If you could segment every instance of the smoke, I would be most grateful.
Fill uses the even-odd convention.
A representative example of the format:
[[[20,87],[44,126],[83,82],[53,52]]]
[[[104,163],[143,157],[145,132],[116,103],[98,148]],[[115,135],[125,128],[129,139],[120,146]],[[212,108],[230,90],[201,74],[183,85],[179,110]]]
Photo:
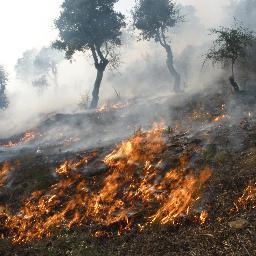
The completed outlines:
[[[65,60],[58,64],[58,89],[52,84],[41,94],[30,84],[25,84],[16,79],[12,78],[8,87],[10,106],[6,111],[0,113],[0,138],[7,137],[39,125],[44,120],[55,113],[75,113],[82,111],[78,106],[82,95],[91,93],[96,73],[92,59],[84,54],[78,53],[72,63]],[[124,43],[120,51],[121,65],[118,71],[106,71],[100,94],[100,106],[106,102],[120,100],[125,102],[135,98],[155,98],[163,96],[172,96],[173,81],[166,67],[166,53],[160,45],[154,42],[137,42],[136,34],[130,33],[131,26],[124,33]],[[206,5],[200,0],[194,5],[180,5],[181,12],[185,17],[185,21],[179,24],[177,28],[171,30],[168,36],[174,51],[175,65],[182,77],[182,86],[188,94],[211,87],[216,87],[222,74],[221,69],[204,68],[202,72],[202,64],[204,60],[204,55],[211,43],[208,30],[213,24],[221,24],[226,17],[213,15],[208,22],[203,15]],[[126,116],[139,118],[139,112],[143,113],[145,118],[141,118],[129,131],[135,127],[153,120],[156,115],[151,115],[150,101],[140,99],[143,104],[136,105]],[[237,1],[233,13],[242,10],[240,5],[245,6],[254,1]],[[115,126],[111,132],[117,131],[128,123],[124,122],[119,126]],[[217,10],[223,10],[220,2],[216,1]],[[95,130],[95,126],[89,126],[90,120],[85,120],[88,127]],[[178,102],[183,105],[185,98],[179,98]],[[116,92],[120,93],[120,99],[116,98]],[[169,116],[169,108],[156,113],[167,111]],[[123,10],[127,10],[131,6],[124,6]],[[70,130],[75,129],[71,124]],[[228,14],[227,10],[221,13]]]
[[[241,22],[248,28],[255,31],[256,13],[256,0],[239,0],[241,1],[234,0],[236,1],[232,1],[230,5],[228,6],[226,10],[228,14],[227,20],[231,23],[233,19],[234,18]]]

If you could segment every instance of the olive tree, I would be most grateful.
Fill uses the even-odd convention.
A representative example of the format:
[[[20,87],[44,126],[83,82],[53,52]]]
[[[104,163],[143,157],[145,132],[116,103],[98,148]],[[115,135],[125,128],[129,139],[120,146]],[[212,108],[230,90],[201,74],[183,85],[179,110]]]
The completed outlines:
[[[8,105],[8,101],[6,95],[6,87],[8,79],[8,76],[6,72],[3,67],[4,66],[0,66],[0,109],[5,109]]]
[[[59,40],[52,44],[54,48],[65,50],[67,59],[72,59],[72,57],[76,51],[83,52],[89,52],[93,58],[95,67],[97,71],[97,75],[92,94],[91,108],[96,108],[99,100],[99,92],[104,72],[109,63],[114,67],[117,63],[117,59],[116,47],[121,45],[121,29],[125,26],[124,17],[120,12],[115,11],[114,6],[118,0],[65,0],[62,6],[61,14],[55,22],[56,26],[59,31]]]
[[[231,69],[231,75],[229,78],[230,83],[234,89],[235,93],[239,93],[240,89],[236,81],[235,76],[235,64],[241,59],[246,57],[247,48],[251,46],[254,38],[254,33],[241,25],[236,24],[230,27],[220,27],[216,29],[210,29],[211,34],[217,38],[213,42],[213,44],[206,55],[206,60],[209,60],[213,62],[213,64],[217,63],[228,64]]]
[[[165,50],[167,54],[167,61],[166,61],[168,69],[174,79],[174,90],[177,92],[181,90],[181,76],[176,70],[174,66],[174,58],[172,49],[169,40],[168,42],[167,32],[172,28],[176,26],[176,24],[182,20],[182,18],[179,13],[179,11],[175,4],[172,0],[137,0],[134,9],[132,13],[134,26],[140,31],[140,40],[149,40],[153,39],[162,46]]]

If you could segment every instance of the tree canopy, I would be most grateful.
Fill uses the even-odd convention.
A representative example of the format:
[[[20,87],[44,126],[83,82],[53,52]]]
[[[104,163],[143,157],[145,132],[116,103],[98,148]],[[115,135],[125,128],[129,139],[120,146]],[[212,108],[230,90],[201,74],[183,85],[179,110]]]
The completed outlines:
[[[95,61],[95,64],[99,62],[98,58],[102,60],[107,58],[111,50],[111,46],[117,46],[121,45],[121,28],[125,26],[124,17],[122,14],[114,10],[114,4],[119,0],[65,0],[62,6],[62,10],[59,18],[54,22],[59,31],[59,35],[60,39],[55,42],[53,46],[58,49],[65,50],[67,59],[71,59],[73,55],[76,51],[80,51],[84,52],[87,50],[91,50]]]
[[[236,81],[235,82],[234,66],[238,60],[246,57],[247,50],[252,44],[255,37],[253,32],[246,28],[236,22],[233,26],[229,27],[221,27],[217,29],[210,29],[211,34],[215,35],[216,39],[213,41],[213,45],[210,49],[206,55],[206,60],[210,60],[214,63],[222,63],[231,65],[232,74],[229,79],[231,84],[237,94],[240,90],[240,89]]]
[[[233,66],[238,59],[246,56],[246,48],[252,44],[254,37],[254,33],[241,25],[236,24],[231,27],[221,27],[217,29],[210,29],[211,34],[215,35],[216,39],[214,40],[213,45],[210,49],[206,55],[206,59],[211,60],[213,63],[230,61],[230,64]]]
[[[53,47],[65,51],[67,59],[71,59],[76,51],[84,52],[89,51],[93,57],[95,67],[97,70],[97,75],[92,94],[91,108],[97,108],[99,97],[99,91],[103,77],[103,73],[110,62],[113,68],[118,64],[118,58],[115,50],[116,46],[121,46],[121,36],[122,34],[121,30],[125,25],[124,16],[119,12],[115,11],[114,6],[119,0],[65,0],[62,6],[62,10],[60,16],[55,23],[59,31],[59,40],[53,43]]]
[[[140,31],[140,39],[145,40],[149,40],[153,39],[161,44],[161,45],[165,50],[167,54],[167,58],[166,62],[168,69],[170,73],[174,79],[174,92],[181,92],[181,76],[177,71],[174,65],[174,61],[173,52],[170,44],[167,40],[167,33],[169,29],[175,26],[178,22],[182,20],[177,7],[173,0],[137,0],[133,13],[133,17],[134,27]]]
[[[166,33],[168,29],[175,26],[182,18],[179,14],[179,10],[177,8],[175,4],[172,0],[138,0],[134,9],[133,14],[134,26],[140,31],[140,35],[143,40],[148,40],[153,39],[158,42],[163,43],[166,37],[165,33]]]

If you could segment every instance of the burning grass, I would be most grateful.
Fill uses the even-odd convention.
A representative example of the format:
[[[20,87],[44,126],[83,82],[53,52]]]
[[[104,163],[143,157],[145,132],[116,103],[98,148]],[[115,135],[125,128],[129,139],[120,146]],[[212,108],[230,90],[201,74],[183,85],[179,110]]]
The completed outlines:
[[[68,229],[81,226],[87,228],[96,236],[108,236],[122,233],[129,230],[133,227],[143,227],[152,223],[173,224],[181,217],[192,214],[192,208],[201,197],[201,191],[205,182],[211,177],[211,170],[206,168],[197,174],[193,168],[188,168],[189,158],[185,155],[181,157],[177,168],[167,169],[162,166],[162,156],[166,146],[163,126],[159,125],[147,132],[137,131],[134,136],[118,145],[103,161],[110,168],[108,172],[97,179],[85,177],[79,170],[89,163],[94,154],[86,156],[79,161],[66,161],[59,167],[55,169],[60,180],[46,191],[35,191],[25,202],[17,214],[10,214],[6,216],[5,225],[13,243],[25,243],[33,240],[51,236],[58,230],[62,228]],[[206,221],[207,215],[203,211],[200,216],[201,224]]]
[[[252,208],[256,208],[256,183],[251,183],[251,184],[247,186],[243,192],[242,196],[234,203],[237,210],[242,209]]]
[[[36,131],[26,131],[20,138],[13,140],[8,141],[8,142],[1,145],[2,147],[9,148],[15,147],[15,146],[27,144],[29,142],[35,139],[36,137]]]
[[[113,110],[118,110],[123,109],[129,106],[129,104],[127,103],[117,103],[112,105],[106,104],[105,104],[100,107],[96,109],[96,112],[101,113]]]

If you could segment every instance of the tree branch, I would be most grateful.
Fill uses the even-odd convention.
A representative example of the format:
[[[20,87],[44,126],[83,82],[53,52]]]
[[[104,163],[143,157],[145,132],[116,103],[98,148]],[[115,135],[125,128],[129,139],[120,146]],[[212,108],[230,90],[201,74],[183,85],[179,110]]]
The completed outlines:
[[[159,29],[157,32],[157,38],[159,41],[162,47],[163,45],[164,49],[166,47],[166,43],[165,45],[164,42],[162,40]]]
[[[161,33],[163,40],[164,45],[166,46],[167,45],[166,41],[166,37],[164,33],[163,27],[161,27]]]
[[[96,65],[100,64],[98,63],[98,59],[94,45],[91,45],[90,47],[93,57],[95,64]]]
[[[107,60],[104,56],[102,52],[101,51],[100,47],[98,46],[96,46],[96,51],[102,62],[106,62]]]

